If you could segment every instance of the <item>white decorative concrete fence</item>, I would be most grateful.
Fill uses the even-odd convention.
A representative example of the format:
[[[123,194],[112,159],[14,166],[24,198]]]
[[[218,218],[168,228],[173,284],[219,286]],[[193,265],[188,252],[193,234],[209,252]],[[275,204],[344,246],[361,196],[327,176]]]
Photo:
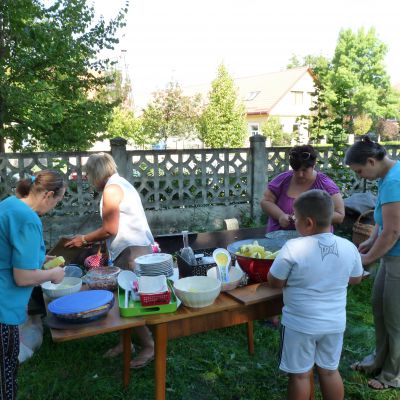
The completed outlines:
[[[148,150],[126,151],[126,140],[118,138],[111,140],[111,153],[117,164],[119,173],[131,182],[139,192],[150,224],[154,234],[170,233],[186,229],[193,231],[213,230],[222,229],[224,219],[230,218],[259,220],[262,215],[259,205],[267,180],[279,173],[288,169],[288,147],[275,148],[265,147],[265,137],[257,135],[250,138],[250,148],[170,150]],[[36,153],[0,153],[0,200],[12,194],[18,179],[40,169],[51,168],[60,170],[68,182],[68,187],[64,201],[50,214],[43,217],[45,237],[48,246],[53,245],[61,234],[84,233],[99,225],[98,205],[101,195],[90,188],[82,171],[90,152],[40,152]],[[318,146],[320,169],[329,174],[332,149]],[[390,157],[399,158],[399,146],[388,146]],[[362,182],[355,180],[350,191],[365,189]]]

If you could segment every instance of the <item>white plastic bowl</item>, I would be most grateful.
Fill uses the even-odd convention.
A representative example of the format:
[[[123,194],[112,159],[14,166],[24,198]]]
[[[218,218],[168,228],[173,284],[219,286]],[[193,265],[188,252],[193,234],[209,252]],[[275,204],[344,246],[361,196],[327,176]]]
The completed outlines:
[[[54,284],[49,281],[42,283],[41,286],[43,291],[48,297],[52,298],[56,298],[64,296],[70,294],[75,293],[80,291],[82,284],[82,279],[75,277],[65,277],[60,284]]]
[[[227,291],[235,289],[239,284],[244,274],[243,272],[240,268],[236,267],[232,267],[229,271],[229,282],[222,282],[221,291]],[[217,279],[217,267],[212,267],[214,268],[210,268],[207,272],[207,276],[212,278]]]
[[[196,308],[206,307],[213,303],[221,291],[221,282],[217,279],[205,276],[191,276],[193,277],[188,277],[177,280],[174,284],[174,290],[176,295],[182,302],[186,306]]]

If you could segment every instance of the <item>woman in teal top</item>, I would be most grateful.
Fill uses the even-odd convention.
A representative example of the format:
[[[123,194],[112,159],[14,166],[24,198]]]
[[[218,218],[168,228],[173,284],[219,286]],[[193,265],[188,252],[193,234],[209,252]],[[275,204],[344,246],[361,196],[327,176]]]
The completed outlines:
[[[17,377],[19,346],[19,334],[18,325],[23,323],[26,318],[28,303],[33,287],[46,281],[57,283],[61,282],[64,276],[64,270],[59,267],[49,270],[42,270],[41,267],[46,260],[41,221],[39,216],[53,209],[63,197],[65,192],[65,185],[61,175],[55,171],[44,170],[33,176],[18,183],[17,190],[18,197],[12,196],[0,202],[0,330],[0,398],[6,400],[16,400],[17,386]]]
[[[363,265],[368,265],[381,258],[380,267],[374,282],[372,301],[375,329],[376,349],[374,353],[366,357],[360,362],[353,364],[353,369],[376,374],[374,379],[369,380],[368,385],[375,389],[384,389],[388,387],[400,387],[400,239],[400,162],[389,158],[384,147],[373,141],[366,135],[361,140],[350,147],[346,153],[345,163],[362,178],[373,180],[378,179],[378,193],[374,216],[376,224],[374,231],[370,238],[359,245]]]

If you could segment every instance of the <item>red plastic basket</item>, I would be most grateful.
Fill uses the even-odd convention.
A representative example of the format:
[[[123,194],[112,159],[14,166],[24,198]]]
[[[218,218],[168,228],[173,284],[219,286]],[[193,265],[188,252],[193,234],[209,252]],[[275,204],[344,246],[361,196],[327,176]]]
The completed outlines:
[[[169,289],[168,291],[160,293],[148,294],[144,294],[140,293],[139,295],[142,306],[154,306],[158,305],[169,304],[170,302],[171,293]]]

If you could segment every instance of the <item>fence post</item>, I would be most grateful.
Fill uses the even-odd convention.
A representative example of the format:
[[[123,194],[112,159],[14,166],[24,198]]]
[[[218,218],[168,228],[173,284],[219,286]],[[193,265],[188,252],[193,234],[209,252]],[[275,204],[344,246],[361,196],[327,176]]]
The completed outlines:
[[[265,145],[266,139],[263,135],[255,135],[250,137],[250,151],[251,191],[250,189],[251,197],[251,216],[255,221],[259,221],[263,213],[260,206],[260,202],[262,198],[265,189],[267,176],[266,175],[266,166],[267,162]]]
[[[114,159],[116,163],[119,175],[127,179],[127,149],[126,151],[127,140],[121,137],[117,137],[110,139],[111,150],[111,154]]]

